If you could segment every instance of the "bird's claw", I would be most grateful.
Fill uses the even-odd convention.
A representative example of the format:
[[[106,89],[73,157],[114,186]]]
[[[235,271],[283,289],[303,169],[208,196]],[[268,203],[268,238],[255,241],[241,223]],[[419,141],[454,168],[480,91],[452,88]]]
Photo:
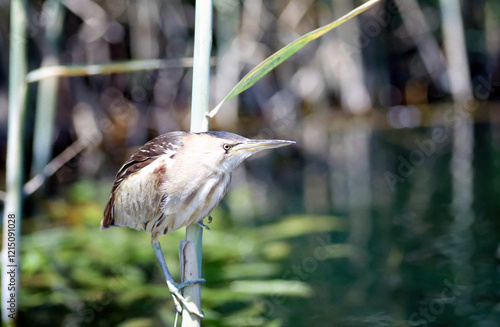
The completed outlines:
[[[172,296],[174,303],[175,311],[182,315],[183,307],[185,307],[187,311],[203,319],[204,315],[200,310],[195,304],[186,300],[183,296],[180,291],[183,288],[194,284],[206,282],[204,279],[199,279],[197,280],[192,280],[184,282],[180,284],[173,283],[167,280],[167,285]]]
[[[204,223],[200,220],[197,224],[201,227],[207,230],[211,230],[210,229],[207,225],[203,224]],[[210,223],[210,220],[209,221]]]
[[[202,220],[200,220],[197,224],[201,227],[207,230],[210,230],[210,228],[202,222],[204,221]],[[210,215],[206,218],[208,219],[208,223],[211,223],[213,219],[211,215]]]

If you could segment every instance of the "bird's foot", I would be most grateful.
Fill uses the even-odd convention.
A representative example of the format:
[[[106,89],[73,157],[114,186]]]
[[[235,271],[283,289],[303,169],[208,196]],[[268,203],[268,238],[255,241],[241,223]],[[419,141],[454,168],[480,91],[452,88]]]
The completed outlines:
[[[203,220],[200,220],[197,224],[201,227],[207,230],[210,230],[210,228],[201,221]],[[209,218],[209,222],[211,221]]]
[[[210,228],[202,222],[204,221],[202,220],[200,220],[197,224],[201,227],[207,230],[210,230]],[[208,219],[208,223],[211,223],[213,219],[210,215],[206,218]]]
[[[204,283],[206,279],[199,279],[197,280],[191,280],[178,284],[174,282],[167,281],[167,285],[168,287],[174,302],[175,309],[178,313],[182,313],[183,307],[185,307],[187,311],[203,319],[204,315],[195,304],[186,300],[181,293],[181,289],[188,286],[199,283]]]
[[[201,278],[199,279],[197,279],[185,281],[179,284],[177,284],[177,288],[180,289],[182,289],[188,286],[192,286],[190,285],[205,283],[206,281],[205,279]]]

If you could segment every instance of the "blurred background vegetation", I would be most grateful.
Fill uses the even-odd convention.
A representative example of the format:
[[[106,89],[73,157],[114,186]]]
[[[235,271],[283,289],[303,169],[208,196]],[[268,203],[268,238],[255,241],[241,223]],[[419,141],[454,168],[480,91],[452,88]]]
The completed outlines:
[[[205,326],[500,326],[499,260],[500,256],[500,113],[498,106],[500,83],[500,5],[498,1],[388,0],[308,45],[240,96],[224,105],[210,127],[253,137],[295,139],[297,146],[280,149],[249,161],[236,172],[228,194],[213,214],[214,220],[204,238],[202,305]],[[48,79],[29,88],[26,164],[27,181],[41,173],[25,187],[26,199],[22,229],[22,258],[19,326],[170,326],[175,318],[172,303],[146,233],[122,227],[99,232],[99,225],[116,171],[135,149],[157,134],[188,129],[192,73],[188,63],[193,51],[194,1],[49,0],[29,1],[28,26],[29,69],[59,64],[105,63],[144,59],[165,59],[165,68],[132,73]],[[314,1],[215,0],[211,103],[218,103],[246,72],[293,39],[348,12],[361,2],[348,0]],[[0,185],[5,185],[5,174],[9,56],[9,1],[0,1]],[[179,281],[177,247],[184,230],[162,237],[168,265]]]

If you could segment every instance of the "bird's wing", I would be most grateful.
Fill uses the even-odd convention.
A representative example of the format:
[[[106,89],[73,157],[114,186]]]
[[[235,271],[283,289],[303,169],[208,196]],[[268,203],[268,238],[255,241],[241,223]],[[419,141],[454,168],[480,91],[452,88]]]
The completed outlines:
[[[163,134],[151,140],[138,149],[120,169],[117,174],[112,188],[110,197],[104,211],[104,218],[101,223],[101,229],[104,229],[113,226],[114,217],[114,208],[115,192],[126,178],[142,169],[156,160],[160,155],[166,155],[170,157],[175,156],[176,152],[182,145],[182,139],[186,132],[172,132]]]

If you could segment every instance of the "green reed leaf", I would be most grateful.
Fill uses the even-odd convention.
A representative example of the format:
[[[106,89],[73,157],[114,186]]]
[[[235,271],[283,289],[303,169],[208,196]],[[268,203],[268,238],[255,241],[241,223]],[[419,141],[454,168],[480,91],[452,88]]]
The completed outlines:
[[[211,119],[215,116],[222,105],[229,100],[249,88],[265,75],[291,56],[311,41],[316,39],[333,29],[370,8],[381,0],[371,0],[356,8],[350,12],[333,22],[323,26],[306,34],[292,42],[263,61],[242,78],[240,81],[229,93],[208,115]]]

